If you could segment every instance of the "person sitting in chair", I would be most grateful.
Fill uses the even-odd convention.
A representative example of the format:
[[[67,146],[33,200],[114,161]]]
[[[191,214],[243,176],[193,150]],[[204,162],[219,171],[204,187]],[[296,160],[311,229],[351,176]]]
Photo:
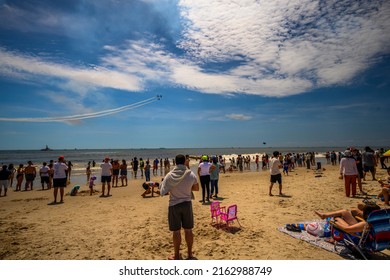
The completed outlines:
[[[144,197],[148,194],[152,193],[152,197],[154,193],[160,194],[159,187],[159,183],[153,182],[144,182],[142,185],[143,189],[145,190],[143,194],[140,196]],[[154,188],[158,188],[157,189],[155,192]]]
[[[322,219],[331,218],[335,218],[335,225],[343,231],[349,233],[359,233],[363,231],[366,224],[366,220],[370,213],[376,210],[378,210],[381,208],[377,205],[359,203],[357,209],[352,209],[350,211],[343,209],[329,212],[325,212],[313,211]],[[360,217],[364,220],[359,220],[354,217]]]

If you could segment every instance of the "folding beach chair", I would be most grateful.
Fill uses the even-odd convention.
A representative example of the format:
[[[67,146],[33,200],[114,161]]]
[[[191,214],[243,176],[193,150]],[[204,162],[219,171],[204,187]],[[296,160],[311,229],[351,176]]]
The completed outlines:
[[[368,254],[382,251],[386,249],[390,249],[390,209],[382,209],[371,212],[366,221],[367,223],[361,235],[357,235],[349,233],[344,232],[340,229],[332,222],[333,231],[333,238],[337,241],[341,241],[350,249],[359,253],[363,258],[367,260],[367,256]],[[334,228],[342,234],[338,234],[340,235],[334,233]]]
[[[241,228],[241,226],[238,220],[237,213],[237,205],[232,205],[227,208],[227,211],[225,206],[220,208],[221,210],[220,217],[222,221],[225,221],[226,225],[229,226],[229,224],[237,220],[237,221]]]
[[[212,219],[211,223],[212,225],[215,221],[216,224],[219,224],[219,220],[221,212],[220,207],[220,202],[216,201],[214,201],[210,204],[211,219]]]

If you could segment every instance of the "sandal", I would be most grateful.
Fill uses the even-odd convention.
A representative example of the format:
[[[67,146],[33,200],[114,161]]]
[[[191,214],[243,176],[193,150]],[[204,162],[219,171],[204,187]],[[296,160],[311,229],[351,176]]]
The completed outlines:
[[[287,223],[286,228],[287,230],[295,232],[301,232],[302,230],[294,225],[288,224]]]

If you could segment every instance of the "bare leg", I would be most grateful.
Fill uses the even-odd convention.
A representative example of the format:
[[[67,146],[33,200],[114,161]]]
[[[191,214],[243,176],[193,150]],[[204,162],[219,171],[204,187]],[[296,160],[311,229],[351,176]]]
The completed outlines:
[[[282,184],[279,184],[279,195],[283,195],[282,190]]]
[[[273,196],[272,193],[272,188],[274,183],[271,183],[269,189],[269,196]]]
[[[109,182],[107,184],[107,196],[111,195],[110,194],[110,192],[111,186]]]
[[[102,192],[101,197],[103,197],[105,192],[105,182],[103,182],[102,185]]]
[[[54,195],[54,203],[58,202],[57,201],[57,199],[58,187],[54,187],[54,193],[53,191]]]
[[[173,232],[173,236],[174,254],[174,258],[175,260],[179,260],[180,258],[180,254],[181,236],[181,231],[179,230]]]
[[[188,250],[188,259],[190,259],[194,256],[191,254],[193,254],[192,250],[193,242],[193,234],[191,229],[187,230],[188,229],[183,230],[185,231],[185,238]]]
[[[340,210],[337,210],[337,211],[322,213],[317,211],[313,211],[322,219],[325,219],[329,217],[342,217],[345,222],[349,225],[352,225],[357,223],[356,219],[354,218],[350,212],[344,209]]]
[[[61,188],[60,189],[60,197],[61,199],[60,201],[62,204],[63,200],[64,192],[64,187],[63,187]]]

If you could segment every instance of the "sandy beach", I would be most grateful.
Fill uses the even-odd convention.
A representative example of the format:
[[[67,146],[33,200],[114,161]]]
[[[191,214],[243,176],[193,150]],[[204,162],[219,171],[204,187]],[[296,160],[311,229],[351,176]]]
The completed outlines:
[[[86,185],[81,185],[81,193],[73,197],[66,195],[63,204],[49,205],[53,200],[52,190],[41,190],[37,179],[33,191],[16,192],[9,189],[7,197],[0,197],[0,259],[15,260],[111,260],[164,260],[173,250],[171,234],[168,229],[167,220],[168,197],[141,197],[143,179],[129,179],[129,186],[112,188],[112,196],[105,198],[99,197],[99,193],[90,196]],[[343,181],[338,179],[338,166],[325,165],[321,173],[301,167],[296,169],[283,178],[285,198],[277,196],[277,186],[274,186],[274,197],[268,196],[269,178],[269,170],[236,172],[220,174],[219,189],[219,201],[226,206],[238,204],[238,215],[241,226],[229,231],[211,225],[210,206],[200,204],[199,200],[201,193],[195,193],[196,198],[193,202],[195,220],[194,237],[194,250],[196,258],[200,260],[243,260],[247,259],[262,260],[332,260],[343,259],[340,256],[291,237],[277,230],[281,225],[307,220],[318,219],[313,210],[325,211],[343,208],[349,209],[362,201],[363,197],[353,198],[345,197]],[[368,175],[363,187],[370,195],[376,195],[380,189],[379,184]],[[385,169],[378,169],[378,178],[385,177]],[[101,191],[101,185],[98,179],[95,189]],[[162,176],[152,176],[152,180],[160,181]],[[186,247],[182,245],[182,254],[186,257]],[[64,192],[70,193],[71,185]],[[388,250],[384,253],[390,255]]]

